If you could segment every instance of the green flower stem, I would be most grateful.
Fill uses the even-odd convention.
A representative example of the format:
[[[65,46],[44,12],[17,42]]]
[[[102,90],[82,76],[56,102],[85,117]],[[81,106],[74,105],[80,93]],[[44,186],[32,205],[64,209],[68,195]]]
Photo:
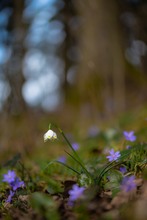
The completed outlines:
[[[65,140],[72,151],[75,157],[74,158],[71,154],[67,153],[83,168],[83,170],[84,170],[86,175],[92,179],[93,179],[91,175],[85,167],[77,153],[74,149],[69,141],[64,133],[60,128],[55,125],[54,125],[59,131]]]
[[[66,164],[56,160],[49,162],[45,168],[46,170],[47,168],[47,167],[56,162],[57,163],[64,165],[66,167],[79,175],[80,175],[80,172],[79,172]]]
[[[74,160],[82,167],[85,172],[86,175],[92,179],[93,179],[93,178],[89,172],[87,170],[83,164],[73,156],[69,153],[66,151],[65,152]]]
[[[69,141],[62,130],[61,129],[57,127],[59,131],[64,138],[67,143],[73,152],[75,156],[76,156],[79,161],[80,159],[78,155],[74,149]]]
[[[59,161],[55,161],[60,164],[61,164],[67,168],[71,170],[79,175],[82,174],[76,170],[75,169],[71,167],[66,164]]]
[[[69,141],[62,130],[58,128],[58,129],[62,135],[69,146],[74,154],[75,157],[74,158],[71,154],[67,153],[78,163],[80,163],[78,164],[82,167],[88,177],[89,176],[91,179],[91,175],[85,167],[77,153],[74,149]]]
[[[51,128],[51,122],[49,125],[49,131]]]

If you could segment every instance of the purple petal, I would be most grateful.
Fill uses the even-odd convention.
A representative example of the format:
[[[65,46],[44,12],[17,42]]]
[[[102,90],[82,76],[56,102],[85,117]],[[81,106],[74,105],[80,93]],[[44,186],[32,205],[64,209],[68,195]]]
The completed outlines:
[[[10,203],[12,199],[12,197],[13,197],[15,193],[14,192],[10,190],[10,193],[7,199],[6,198],[6,202]]]

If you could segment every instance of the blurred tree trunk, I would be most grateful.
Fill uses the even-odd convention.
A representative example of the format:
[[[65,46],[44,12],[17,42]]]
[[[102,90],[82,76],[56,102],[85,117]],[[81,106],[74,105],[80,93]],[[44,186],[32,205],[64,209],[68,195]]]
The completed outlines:
[[[92,0],[76,0],[75,3],[78,12],[82,19],[82,23],[81,28],[79,32],[79,45],[81,52],[81,61],[79,65],[78,73],[77,78],[78,85],[78,89],[81,98],[86,105],[84,106],[90,106],[90,110],[90,114],[96,112],[100,112],[104,116],[108,117],[115,113],[123,111],[125,107],[125,72],[124,68],[125,66],[123,54],[122,49],[122,45],[120,28],[118,20],[119,19],[118,14],[117,1]]]
[[[65,102],[68,102],[70,97],[70,86],[67,79],[68,72],[73,64],[73,62],[70,58],[69,56],[69,52],[72,46],[74,46],[75,41],[74,36],[72,29],[72,27],[70,24],[71,20],[75,13],[75,9],[73,4],[72,1],[73,0],[63,0],[64,4],[65,4],[63,8],[60,12],[60,15],[62,15],[62,21],[64,25],[64,28],[66,35],[65,39],[60,50],[61,50],[61,57],[63,58],[64,62],[64,74],[63,89],[65,97]]]
[[[11,41],[9,42],[8,43],[11,49],[11,56],[7,64],[6,71],[6,79],[8,82],[10,86],[10,94],[5,104],[4,108],[5,112],[12,114],[18,114],[25,111],[25,104],[24,100],[22,96],[22,86],[24,82],[24,78],[22,72],[22,64],[24,53],[24,47],[25,27],[22,20],[22,19],[24,7],[24,0],[14,0],[13,3],[13,10],[11,18],[10,18],[8,30],[10,35],[11,35]]]

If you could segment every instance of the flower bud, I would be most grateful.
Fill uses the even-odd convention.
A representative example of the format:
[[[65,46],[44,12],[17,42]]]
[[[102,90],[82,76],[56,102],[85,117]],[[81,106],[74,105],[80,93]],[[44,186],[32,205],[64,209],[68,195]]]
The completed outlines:
[[[48,140],[54,141],[56,138],[57,140],[57,136],[55,132],[51,130],[48,130],[44,135],[44,142],[46,142]]]

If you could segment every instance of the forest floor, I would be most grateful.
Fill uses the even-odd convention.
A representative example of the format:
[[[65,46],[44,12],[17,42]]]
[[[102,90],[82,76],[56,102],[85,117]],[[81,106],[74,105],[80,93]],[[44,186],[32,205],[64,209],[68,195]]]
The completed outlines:
[[[33,219],[40,220],[44,219],[83,220],[90,219],[95,220],[99,219],[106,220],[110,219],[119,220],[147,220],[147,155],[147,110],[144,108],[138,111],[126,113],[115,119],[102,123],[87,122],[85,124],[65,117],[60,117],[56,115],[47,115],[29,114],[15,117],[1,116],[0,145],[0,159],[1,163],[0,176],[0,219]],[[8,175],[8,171],[14,171],[19,180],[23,184],[19,185],[17,189],[13,189],[13,183],[8,180],[4,181],[4,175]],[[57,140],[44,142],[43,136],[49,128],[49,123],[52,123],[51,128],[57,135]],[[132,141],[126,140],[123,134],[124,131],[134,131],[136,140]],[[117,160],[109,161],[107,157],[112,149],[121,155]],[[127,178],[134,177],[133,182],[127,182],[127,189],[123,182]],[[9,202],[10,191],[14,193]],[[76,198],[72,200],[71,190]],[[127,169],[123,172],[120,170],[122,167]],[[61,128],[60,129],[52,124],[54,123]],[[74,191],[75,184],[78,189]],[[75,146],[74,150],[71,148]]]

